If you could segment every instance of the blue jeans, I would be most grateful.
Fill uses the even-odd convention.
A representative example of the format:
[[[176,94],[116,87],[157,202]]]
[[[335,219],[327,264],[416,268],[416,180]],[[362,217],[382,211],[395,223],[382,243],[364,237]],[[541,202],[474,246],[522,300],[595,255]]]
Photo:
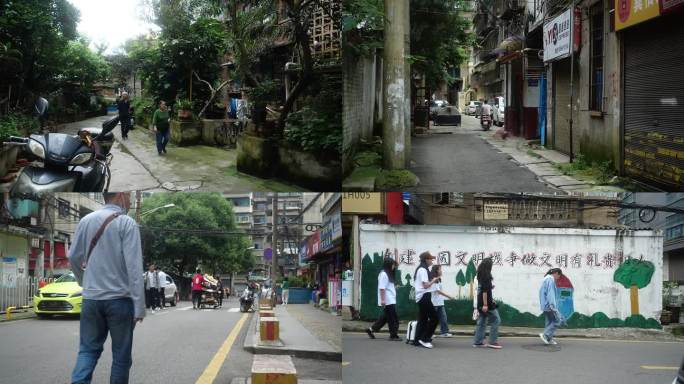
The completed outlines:
[[[545,321],[544,335],[546,336],[548,340],[553,339],[556,329],[560,325],[560,321],[557,317],[553,311],[544,311]]]
[[[447,316],[445,308],[445,306],[436,306],[435,308],[437,312],[439,320],[440,326],[440,332],[441,334],[445,334],[449,332],[449,329],[447,321]]]
[[[490,345],[496,343],[498,338],[498,328],[501,322],[501,320],[497,309],[493,309],[485,313],[480,312],[480,316],[478,317],[473,344],[482,344],[485,337],[486,326],[488,321],[490,326],[489,341]]]
[[[168,129],[164,131],[157,129],[156,134],[156,144],[158,152],[160,153],[165,150],[167,144],[168,144],[170,137],[170,129]]]
[[[132,343],[134,324],[134,314],[133,303],[130,298],[122,298],[107,300],[95,300],[83,299],[80,321],[80,345],[76,364],[72,374],[72,384],[91,383],[92,375],[102,351],[108,332],[111,336],[113,358],[110,376],[110,384],[127,384],[129,380],[129,371],[132,364]]]

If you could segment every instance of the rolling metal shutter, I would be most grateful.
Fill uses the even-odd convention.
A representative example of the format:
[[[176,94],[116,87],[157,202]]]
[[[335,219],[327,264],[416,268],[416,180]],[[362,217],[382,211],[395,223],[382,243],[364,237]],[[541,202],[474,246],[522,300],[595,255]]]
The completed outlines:
[[[650,22],[627,29],[623,35],[624,47],[624,170],[625,174],[638,180],[671,191],[684,191],[684,69],[684,23],[675,14],[674,17],[660,17]]]
[[[570,112],[570,59],[564,59],[554,63],[553,73],[554,79],[553,89],[554,95],[554,113],[553,136],[554,149],[566,154],[570,154],[570,130],[569,126]],[[573,121],[573,151],[576,155],[579,151],[578,129],[577,126],[578,121],[577,110],[577,100],[573,106],[575,110]],[[578,65],[574,66],[575,75],[573,80],[575,97],[577,98],[579,94],[579,82]]]

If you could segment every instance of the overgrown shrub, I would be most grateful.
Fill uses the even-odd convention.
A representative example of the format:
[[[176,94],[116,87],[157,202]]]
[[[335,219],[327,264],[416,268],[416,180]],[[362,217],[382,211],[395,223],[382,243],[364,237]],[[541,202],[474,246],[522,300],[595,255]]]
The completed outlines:
[[[321,154],[331,152],[336,155],[341,154],[342,148],[342,124],[341,119],[332,118],[328,115],[322,114],[308,107],[305,107],[300,110],[292,113],[288,116],[285,137],[287,142],[306,151]]]
[[[40,130],[40,125],[38,119],[32,116],[20,113],[11,113],[0,117],[0,141],[6,140],[10,136],[25,136],[29,134],[39,132]]]
[[[146,128],[151,125],[152,116],[154,112],[156,106],[155,102],[152,98],[144,96],[133,98],[131,105],[134,109],[134,117],[136,125],[138,125]]]

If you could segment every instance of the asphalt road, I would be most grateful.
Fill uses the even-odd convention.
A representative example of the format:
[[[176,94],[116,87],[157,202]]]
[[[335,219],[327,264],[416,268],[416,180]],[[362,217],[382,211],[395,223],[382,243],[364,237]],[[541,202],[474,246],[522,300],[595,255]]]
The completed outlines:
[[[504,348],[500,350],[472,348],[472,337],[434,338],[435,349],[429,350],[383,339],[370,340],[365,334],[353,333],[344,333],[343,377],[346,383],[430,383],[545,384],[671,384],[676,374],[674,367],[678,367],[684,355],[684,343],[597,340],[591,339],[559,339],[559,350],[544,346],[539,338],[501,338],[500,342]]]
[[[237,309],[237,300],[225,302],[223,308],[193,311],[189,302],[182,302],[176,307],[148,315],[134,330],[133,359],[130,382],[150,384],[159,383],[195,383],[205,372],[216,368],[215,380],[201,383],[229,383],[233,378],[249,377],[253,355],[242,348],[251,314],[242,314]],[[0,383],[24,384],[47,383],[61,384],[70,382],[70,375],[77,357],[79,334],[79,320],[75,318],[57,318],[50,319],[29,319],[0,323]],[[328,362],[304,359],[293,359],[300,378],[319,379],[339,379],[339,362]],[[108,383],[111,360],[111,345],[108,338],[93,377],[93,383]],[[240,324],[239,330],[224,360],[215,357],[232,332]],[[246,320],[239,324],[242,317]]]
[[[478,119],[471,116],[462,115],[462,126],[454,127],[435,127],[439,130],[453,132],[449,134],[434,134],[412,138],[411,170],[420,178],[420,184],[412,190],[419,192],[454,191],[471,192],[475,191],[506,192],[550,192],[557,191],[538,181],[535,174],[511,161],[507,155],[499,152],[479,137],[481,130]]]

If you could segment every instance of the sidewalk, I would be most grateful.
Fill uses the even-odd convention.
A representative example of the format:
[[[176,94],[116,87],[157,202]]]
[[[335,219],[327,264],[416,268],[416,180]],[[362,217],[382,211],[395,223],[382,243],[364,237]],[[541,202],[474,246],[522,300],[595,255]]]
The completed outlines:
[[[513,137],[509,136],[503,140],[500,134],[496,134],[502,130],[498,129],[479,133],[481,138],[500,152],[510,156],[511,159],[518,164],[525,167],[535,174],[540,180],[550,186],[569,193],[574,192],[606,191],[615,192],[620,192],[625,190],[617,186],[605,185],[596,185],[593,180],[576,178],[564,174],[557,166],[564,164],[569,164],[569,156],[555,150],[547,149],[541,149],[530,146],[530,141],[520,137]]]
[[[556,337],[563,338],[581,338],[656,341],[663,341],[684,342],[684,337],[677,337],[670,333],[663,330],[632,328],[603,328],[571,329],[559,328],[556,333]],[[512,327],[508,326],[499,326],[499,335],[502,337],[538,337],[539,333],[543,332],[543,328]],[[371,322],[344,320],[342,327],[342,332],[364,332],[371,324]],[[475,325],[458,325],[450,324],[450,333],[459,336],[473,336]],[[399,334],[402,338],[406,335],[407,321],[400,321],[399,330]],[[381,334],[388,332],[386,327],[380,331]]]
[[[25,310],[21,309],[23,310],[13,311],[12,312],[10,318],[10,320],[7,320],[6,313],[4,313],[4,312],[0,314],[0,323],[31,318],[35,318],[36,316],[32,309]]]
[[[284,346],[263,346],[256,344],[259,338],[258,329],[258,314],[253,315],[244,342],[243,348],[255,354],[284,354],[298,357],[334,361],[341,361],[342,356],[341,339],[341,318],[317,309],[308,304],[291,304],[287,306],[278,305],[274,310],[279,322],[279,333]]]

